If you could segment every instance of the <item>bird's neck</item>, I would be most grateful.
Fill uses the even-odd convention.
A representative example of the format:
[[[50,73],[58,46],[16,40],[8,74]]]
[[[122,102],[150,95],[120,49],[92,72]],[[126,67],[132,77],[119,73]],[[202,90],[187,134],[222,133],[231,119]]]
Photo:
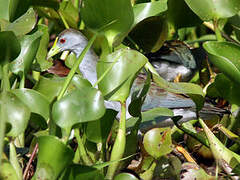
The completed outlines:
[[[86,54],[83,59],[80,65],[79,64],[79,68],[84,78],[85,78],[89,81],[90,81],[92,85],[96,83],[97,79],[96,67],[98,58],[94,51],[91,48]],[[84,47],[79,47],[81,48],[77,48],[74,52],[76,55],[78,59]]]

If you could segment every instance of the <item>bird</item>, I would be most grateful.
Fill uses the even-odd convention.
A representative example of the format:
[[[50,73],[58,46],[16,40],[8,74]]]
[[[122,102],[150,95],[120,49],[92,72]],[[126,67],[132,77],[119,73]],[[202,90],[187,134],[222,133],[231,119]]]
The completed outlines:
[[[172,110],[175,116],[182,116],[182,119],[178,122],[182,123],[191,120],[197,119],[195,108],[195,103],[188,97],[168,92],[158,86],[153,82],[152,82],[141,109],[143,112],[151,109],[159,107],[163,107],[168,108]],[[79,31],[74,29],[66,29],[59,34],[54,43],[54,44],[48,53],[47,58],[48,59],[61,52],[65,51],[69,51],[75,54],[78,59],[82,51],[88,43],[88,39]],[[80,70],[84,78],[88,80],[93,86],[97,81],[97,75],[96,68],[98,57],[92,48],[86,54],[83,59],[79,67]],[[200,117],[204,119],[204,118],[219,115],[226,113],[226,110],[215,107],[209,103],[205,103],[204,107],[200,112]],[[126,101],[127,108],[131,101],[131,94],[137,89],[143,85],[145,80],[144,74],[139,74],[133,83],[130,95]],[[167,117],[162,119],[161,117],[153,120],[156,121],[158,127],[162,127],[173,126],[174,124],[171,118]],[[112,101],[105,101],[106,108],[114,109],[119,112],[121,107],[120,103]],[[188,64],[188,68],[192,69],[196,69],[196,64],[193,60],[193,57],[190,56]],[[126,118],[128,119],[132,117],[127,110]],[[180,63],[182,62],[176,62],[182,67],[186,67],[187,66]],[[158,72],[161,76],[160,68]],[[149,58],[150,54],[147,55]],[[157,62],[154,63],[159,65]],[[156,68],[159,67],[155,65]],[[153,61],[153,57],[151,60]]]

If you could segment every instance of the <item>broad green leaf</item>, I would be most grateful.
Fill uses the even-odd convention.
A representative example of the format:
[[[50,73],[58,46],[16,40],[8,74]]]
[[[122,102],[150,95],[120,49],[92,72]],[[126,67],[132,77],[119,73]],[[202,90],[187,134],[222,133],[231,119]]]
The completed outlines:
[[[64,77],[55,77],[57,76],[52,77],[48,77],[40,76],[40,78],[36,85],[35,85],[33,89],[39,92],[46,97],[49,101],[50,102],[59,94],[66,78]],[[72,80],[72,82],[68,88],[67,93],[74,89],[84,87],[86,86],[91,87],[91,84],[85,79],[84,79],[79,75],[75,75]]]
[[[166,18],[163,16],[156,16],[154,17],[150,17],[146,19],[145,19],[139,23],[132,29],[127,38],[125,38],[125,43],[130,37],[131,42],[135,42],[137,46],[145,52],[153,52],[158,50],[162,46],[164,42],[167,38],[168,28]],[[148,30],[151,29],[151,31]]]
[[[14,168],[13,167],[8,161],[4,160],[2,160],[0,175],[0,179],[3,180],[19,180],[19,179]]]
[[[235,104],[239,106],[240,104],[239,90],[239,86],[238,84],[233,82],[223,74],[221,73],[219,73],[215,78],[214,82],[208,87],[207,92],[208,96],[215,97],[219,97],[224,98],[224,99],[229,101],[231,104]]]
[[[175,28],[189,27],[198,25],[202,22],[196,14],[189,8],[184,0],[168,0],[168,20],[173,24]]]
[[[83,0],[81,6],[80,13],[81,11],[81,17],[87,27],[94,30],[95,31],[99,32],[104,32],[107,38],[110,45],[111,46],[113,46],[114,41],[116,38],[121,39],[122,35],[124,37],[125,35],[130,29],[134,20],[134,16],[131,4],[132,3],[128,0],[101,0],[103,1],[95,0]]]
[[[30,8],[27,12],[13,22],[5,25],[3,26],[1,25],[1,29],[3,31],[13,31],[17,37],[18,36],[24,35],[30,32],[34,28],[37,21],[35,13],[33,9],[34,8]],[[0,24],[3,24],[2,23],[0,20]]]
[[[233,152],[226,147],[222,143],[212,132],[203,121],[201,118],[199,121],[208,139],[210,146],[210,148],[216,161],[221,161],[223,160],[230,165],[230,167],[234,168],[238,163],[239,165],[240,159],[240,155],[237,154]]]
[[[34,69],[41,72],[46,70],[51,67],[53,63],[51,61],[47,60],[46,61],[47,51],[48,53],[49,37],[48,26],[42,25],[38,25],[37,27],[38,31],[43,33],[43,36],[42,34],[40,42],[35,59],[37,61],[32,65]]]
[[[103,180],[104,178],[103,174],[97,169],[93,168],[93,167],[76,164],[73,164],[66,170],[64,174],[59,180],[75,180],[79,179],[88,180]]]
[[[173,116],[174,116],[173,111],[167,108],[159,107],[160,108],[156,108],[143,112],[142,113],[142,120],[140,125],[140,129],[143,130],[147,128],[149,129],[149,128],[157,125],[161,123],[163,123],[164,120]],[[132,117],[127,120],[126,125],[127,128],[132,128],[135,124],[137,122],[138,118]]]
[[[41,136],[37,138],[38,146],[39,146],[38,157],[37,168],[34,176],[33,179],[42,179],[53,180],[57,179],[62,172],[66,168],[71,164],[74,156],[74,153],[72,149],[71,149],[61,141],[61,140],[54,136]]]
[[[18,57],[12,62],[11,61],[10,69],[13,73],[18,74],[21,72],[27,74],[31,67],[33,61],[36,55],[39,46],[41,35],[42,37],[42,32],[38,31],[31,35],[27,35],[23,36],[22,37],[20,40],[21,47],[21,51]]]
[[[19,54],[21,50],[21,48],[20,44],[17,39],[17,38],[13,32],[9,31],[4,31],[6,32],[0,32],[0,63],[1,65],[9,62],[14,60]]]
[[[185,1],[192,10],[204,21],[214,20],[222,18],[227,18],[233,16],[238,13],[238,12],[240,9],[240,4],[239,0],[217,0],[219,1],[211,0],[194,1],[192,0],[185,0]]]
[[[21,1],[17,0],[0,0],[0,5],[1,3],[0,10],[0,19],[2,18],[9,21],[12,21],[14,18],[15,13],[17,9],[18,3]]]
[[[78,28],[79,17],[79,13],[77,7],[76,9],[72,3],[72,1],[64,1],[60,3],[60,8],[59,10],[61,14],[62,14],[69,25],[74,28]]]
[[[104,100],[100,92],[94,88],[88,87],[86,86],[71,92],[65,96],[60,100],[54,103],[52,111],[52,115],[53,119],[57,125],[63,128],[70,128],[75,125],[80,123],[92,121],[99,119],[104,115],[105,111]]]
[[[15,137],[24,132],[28,124],[28,122],[30,118],[30,111],[29,109],[17,96],[10,92],[0,93],[0,108],[2,109],[0,112],[1,113],[0,117],[4,117],[5,118],[5,122],[9,123],[11,125],[11,129],[7,134],[7,136],[11,136]]]
[[[152,156],[157,159],[158,158],[171,152],[172,151],[171,130],[170,128],[155,128],[150,130],[144,135],[143,142],[144,147],[148,154]]]
[[[24,104],[30,109],[32,113],[35,113],[40,115],[47,121],[49,117],[49,105],[50,103],[45,96],[44,96],[38,92],[34,90],[30,89],[15,89],[10,92],[14,93],[19,99],[21,99]]]
[[[102,143],[106,142],[108,136],[112,127],[113,123],[118,112],[111,109],[107,109],[103,117],[96,121],[90,122],[87,124],[86,133],[87,139],[92,142],[98,143]]]
[[[114,177],[114,180],[138,180],[138,178],[132,174],[128,173],[121,173],[117,175]]]
[[[109,72],[107,72],[106,76],[103,78],[99,84],[99,88],[105,97],[106,99],[116,101],[125,101],[129,95],[131,86],[133,81],[136,74],[144,65],[147,61],[147,58],[140,53],[136,51],[128,49],[121,49],[113,53],[108,55],[109,56],[103,57],[99,62],[98,60],[97,69],[97,75],[99,79],[103,73],[104,74],[107,69],[111,68]]]
[[[239,84],[240,84],[240,58],[239,60],[240,52],[240,46],[237,45],[233,43],[227,42],[218,42],[211,41],[204,43],[203,47],[207,52],[210,60],[215,66],[219,68],[222,73],[223,73],[229,78]]]
[[[156,1],[147,3],[143,3],[137,4],[133,6],[134,18],[134,22],[132,26],[134,26],[143,20],[149,17],[156,16],[157,16],[166,11],[167,11],[168,7],[167,6],[167,1],[169,0],[163,0],[159,1]]]
[[[66,78],[54,77],[49,77],[49,78],[42,76],[40,76],[39,80],[36,85],[35,85],[33,89],[39,92],[45,96],[46,96],[49,101],[51,102],[59,93],[60,92]]]
[[[153,81],[160,87],[166,90],[167,91],[178,94],[185,94],[189,95],[196,105],[196,107],[197,111],[201,110],[204,104],[204,94],[202,88],[198,85],[191,83],[185,83],[181,82],[179,83],[175,83],[169,82],[165,80],[161,77],[159,75],[152,65],[149,63],[148,62],[145,66],[145,68],[149,70],[152,74]]]

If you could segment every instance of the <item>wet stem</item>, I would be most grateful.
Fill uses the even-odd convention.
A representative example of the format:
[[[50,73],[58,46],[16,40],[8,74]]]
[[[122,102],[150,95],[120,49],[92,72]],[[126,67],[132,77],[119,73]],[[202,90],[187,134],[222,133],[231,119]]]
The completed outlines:
[[[119,127],[116,139],[112,150],[111,155],[110,161],[113,161],[120,160],[123,156],[125,150],[126,140],[126,106],[125,101],[123,102],[121,102],[121,115],[119,125]],[[119,162],[115,162],[117,163],[110,164],[107,172],[106,179],[112,179],[119,164]]]

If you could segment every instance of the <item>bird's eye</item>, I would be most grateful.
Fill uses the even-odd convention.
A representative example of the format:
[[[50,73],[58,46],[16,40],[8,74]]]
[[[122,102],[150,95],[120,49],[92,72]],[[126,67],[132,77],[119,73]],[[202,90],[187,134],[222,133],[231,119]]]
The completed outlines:
[[[62,44],[66,42],[67,41],[63,38],[61,39],[60,40],[61,45]]]

